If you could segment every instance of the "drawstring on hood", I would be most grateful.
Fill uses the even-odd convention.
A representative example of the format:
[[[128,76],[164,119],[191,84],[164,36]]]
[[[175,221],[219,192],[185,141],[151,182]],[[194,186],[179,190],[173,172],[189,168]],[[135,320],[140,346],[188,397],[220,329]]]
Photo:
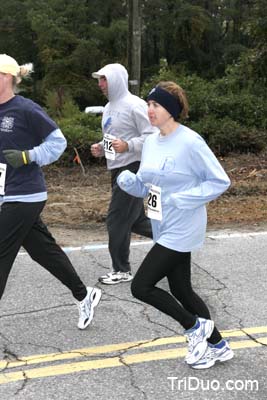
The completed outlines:
[[[113,64],[109,64],[105,66],[96,72],[92,73],[92,77],[98,79],[103,76],[105,76],[107,80],[108,86],[108,97],[107,95],[109,101],[115,101],[119,100],[123,97],[128,93],[128,73],[125,67],[117,62]]]

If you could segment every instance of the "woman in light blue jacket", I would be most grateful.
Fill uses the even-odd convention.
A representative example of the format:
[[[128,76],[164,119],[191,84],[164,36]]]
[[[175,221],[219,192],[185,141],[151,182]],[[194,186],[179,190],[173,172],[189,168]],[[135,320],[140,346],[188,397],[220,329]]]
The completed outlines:
[[[185,360],[187,364],[196,369],[208,368],[214,365],[216,361],[225,361],[233,358],[233,353],[228,344],[221,336],[210,317],[209,310],[203,301],[193,290],[191,284],[191,252],[201,246],[204,242],[207,222],[206,203],[216,198],[230,186],[230,180],[214,155],[201,136],[178,121],[188,116],[188,103],[184,90],[174,82],[161,82],[148,94],[148,114],[151,124],[159,128],[160,132],[150,135],[144,143],[140,168],[136,175],[129,171],[123,171],[118,178],[118,185],[128,193],[137,197],[147,197],[147,212],[152,224],[154,245],[145,258],[133,280],[131,289],[134,296],[177,320],[184,327],[188,345],[188,353]],[[171,294],[157,287],[156,284],[166,276],[168,280]]]

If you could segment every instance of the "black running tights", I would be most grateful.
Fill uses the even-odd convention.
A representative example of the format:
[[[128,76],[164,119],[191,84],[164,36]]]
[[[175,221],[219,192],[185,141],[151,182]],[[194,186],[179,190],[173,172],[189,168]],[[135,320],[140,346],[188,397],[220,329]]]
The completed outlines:
[[[210,314],[206,305],[200,297],[193,291],[191,283],[191,253],[187,252],[183,253],[166,248],[156,243],[149,252],[145,258],[135,276],[131,286],[133,296],[142,301],[153,306],[157,309],[173,318],[181,324],[185,330],[190,329],[196,322],[197,317],[210,319]],[[165,277],[168,281],[171,294],[155,285]],[[214,344],[219,342],[222,338],[217,328],[215,328],[209,341]]]

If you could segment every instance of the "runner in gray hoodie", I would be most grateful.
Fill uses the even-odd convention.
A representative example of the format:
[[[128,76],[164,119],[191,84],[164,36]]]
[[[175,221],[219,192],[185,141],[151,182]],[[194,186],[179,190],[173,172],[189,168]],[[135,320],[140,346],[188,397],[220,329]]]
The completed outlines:
[[[99,281],[104,284],[115,284],[133,280],[129,261],[129,253],[131,232],[152,238],[152,234],[150,221],[145,215],[144,210],[143,199],[134,197],[121,190],[117,183],[117,176],[124,170],[129,170],[136,173],[139,167],[143,143],[148,135],[155,132],[148,119],[146,102],[140,98],[130,93],[128,89],[128,72],[121,64],[116,63],[107,65],[91,75],[98,80],[99,88],[109,101],[105,106],[102,119],[103,140],[91,146],[92,155],[96,157],[106,156],[107,167],[111,172],[112,193],[107,218],[107,226],[109,238],[109,250],[112,261],[112,272],[100,277]]]

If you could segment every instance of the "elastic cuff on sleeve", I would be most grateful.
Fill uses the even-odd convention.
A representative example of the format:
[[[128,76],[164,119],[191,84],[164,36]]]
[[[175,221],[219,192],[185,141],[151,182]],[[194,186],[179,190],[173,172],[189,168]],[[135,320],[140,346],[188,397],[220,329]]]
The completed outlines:
[[[132,141],[129,141],[127,142],[128,146],[128,150],[129,152],[133,152],[134,150],[134,146]]]
[[[36,160],[35,154],[35,150],[34,149],[30,149],[32,150],[29,150],[29,155],[31,162],[35,162]]]

